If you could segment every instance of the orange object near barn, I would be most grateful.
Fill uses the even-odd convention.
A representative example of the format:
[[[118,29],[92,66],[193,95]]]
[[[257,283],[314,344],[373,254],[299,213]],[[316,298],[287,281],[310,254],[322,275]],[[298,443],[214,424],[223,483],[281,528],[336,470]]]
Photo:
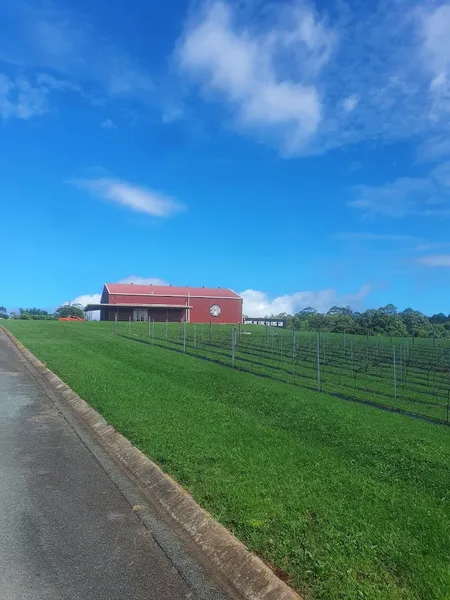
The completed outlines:
[[[73,317],[69,316],[70,317],[61,317],[57,320],[62,321],[71,321],[80,322],[84,322],[84,319],[80,317],[72,316]]]

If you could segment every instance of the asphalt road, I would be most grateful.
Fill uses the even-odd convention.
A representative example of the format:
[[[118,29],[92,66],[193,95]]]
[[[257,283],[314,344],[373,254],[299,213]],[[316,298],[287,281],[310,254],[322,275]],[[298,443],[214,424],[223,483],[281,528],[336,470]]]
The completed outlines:
[[[26,369],[2,334],[0,338],[0,599],[6,600],[173,600],[224,597],[216,592],[213,583],[210,592],[201,590],[207,587],[189,558],[183,559],[183,550],[173,551],[179,558],[174,562],[167,549],[163,550],[135,512],[115,480],[103,467]],[[184,561],[190,563],[187,577],[179,567]]]

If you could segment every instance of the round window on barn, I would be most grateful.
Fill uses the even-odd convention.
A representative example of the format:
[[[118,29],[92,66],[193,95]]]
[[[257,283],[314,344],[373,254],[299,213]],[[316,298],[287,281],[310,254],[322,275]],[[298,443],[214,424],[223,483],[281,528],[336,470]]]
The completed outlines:
[[[213,317],[218,317],[220,316],[222,312],[222,308],[219,305],[215,304],[210,307],[210,315]]]

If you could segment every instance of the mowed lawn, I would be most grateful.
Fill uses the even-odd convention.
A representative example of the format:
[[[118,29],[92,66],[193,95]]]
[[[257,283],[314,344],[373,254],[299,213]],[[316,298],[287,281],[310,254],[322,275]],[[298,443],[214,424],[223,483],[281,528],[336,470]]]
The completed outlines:
[[[196,500],[268,563],[288,573],[290,584],[310,599],[450,600],[450,429],[278,383],[130,339],[113,336],[111,324],[8,321],[5,325],[34,353],[136,445],[192,493]]]

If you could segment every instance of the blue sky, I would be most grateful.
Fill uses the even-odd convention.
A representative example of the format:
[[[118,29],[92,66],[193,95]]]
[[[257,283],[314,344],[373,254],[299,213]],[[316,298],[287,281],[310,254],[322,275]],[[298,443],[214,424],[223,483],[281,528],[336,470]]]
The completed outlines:
[[[94,300],[105,281],[162,281],[178,284],[230,287],[245,296],[245,312],[253,316],[280,311],[295,312],[309,305],[325,311],[333,304],[348,304],[359,309],[393,302],[401,309],[411,306],[427,313],[450,312],[450,2],[399,0],[364,2],[359,0],[262,2],[254,0],[193,2],[176,0],[164,3],[118,0],[114,2],[5,0],[0,7],[0,169],[2,284],[0,288],[0,305],[53,307],[68,300]]]

